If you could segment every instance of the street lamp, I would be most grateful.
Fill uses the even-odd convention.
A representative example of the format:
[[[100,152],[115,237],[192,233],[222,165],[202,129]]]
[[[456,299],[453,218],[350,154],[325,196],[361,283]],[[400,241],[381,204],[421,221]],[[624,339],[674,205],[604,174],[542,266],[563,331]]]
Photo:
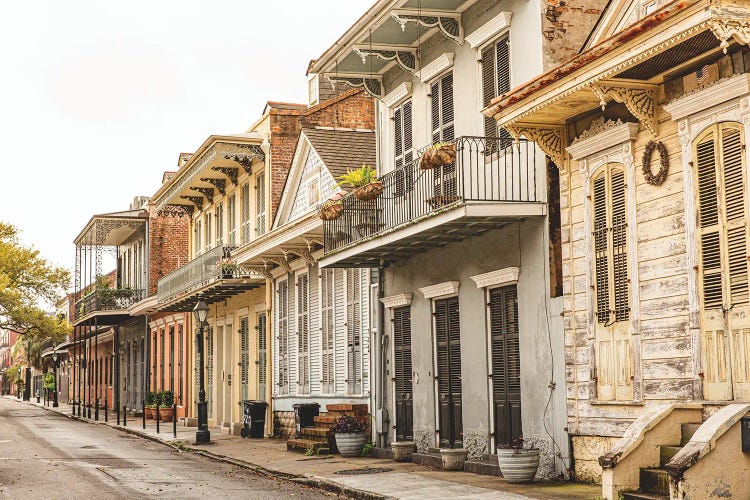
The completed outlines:
[[[52,355],[54,366],[53,364],[54,378],[53,403],[52,407],[58,407],[58,376],[57,372],[58,366],[58,353],[54,350]]]
[[[210,443],[210,433],[208,429],[207,418],[207,404],[205,391],[204,370],[204,339],[203,335],[209,309],[205,301],[199,295],[199,300],[193,310],[193,314],[198,326],[198,333],[196,336],[196,354],[198,357],[198,368],[199,390],[197,406],[198,426],[196,433],[196,444]]]

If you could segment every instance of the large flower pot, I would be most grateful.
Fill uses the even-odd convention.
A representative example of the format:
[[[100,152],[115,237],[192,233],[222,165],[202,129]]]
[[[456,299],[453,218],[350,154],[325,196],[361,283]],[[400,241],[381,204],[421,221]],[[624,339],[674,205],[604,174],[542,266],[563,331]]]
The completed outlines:
[[[364,445],[366,441],[366,437],[364,433],[336,433],[335,435],[337,448],[342,457],[356,457],[361,456]]]
[[[393,455],[394,460],[398,462],[407,462],[411,461],[413,453],[414,453],[416,446],[415,442],[411,441],[403,441],[399,442],[391,442],[391,448]]]
[[[533,481],[539,465],[540,453],[538,449],[521,449],[517,450],[511,449],[498,449],[497,452],[499,466],[504,479],[511,483],[524,483]]]
[[[173,407],[169,407],[167,408],[161,408],[159,409],[160,419],[161,422],[171,422],[174,416],[174,409]]]
[[[468,454],[468,450],[464,448],[457,448],[455,449],[441,449],[440,451],[444,470],[463,470],[466,459]]]
[[[155,408],[145,407],[144,411],[145,413],[145,417],[148,419],[154,419],[155,417]]]

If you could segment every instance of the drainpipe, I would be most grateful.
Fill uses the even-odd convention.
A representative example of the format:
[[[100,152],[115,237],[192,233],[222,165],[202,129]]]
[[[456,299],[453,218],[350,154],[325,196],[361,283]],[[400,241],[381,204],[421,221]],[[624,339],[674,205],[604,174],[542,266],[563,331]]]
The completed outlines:
[[[378,328],[375,335],[380,337],[378,357],[380,376],[377,380],[378,384],[378,390],[376,394],[376,404],[381,416],[381,426],[378,430],[378,446],[382,448],[387,444],[388,414],[386,405],[385,390],[387,382],[386,370],[387,350],[387,336],[385,333],[385,307],[381,299],[385,297],[384,290],[385,279],[384,276],[385,267],[382,262],[378,270]],[[382,431],[385,426],[385,432]]]

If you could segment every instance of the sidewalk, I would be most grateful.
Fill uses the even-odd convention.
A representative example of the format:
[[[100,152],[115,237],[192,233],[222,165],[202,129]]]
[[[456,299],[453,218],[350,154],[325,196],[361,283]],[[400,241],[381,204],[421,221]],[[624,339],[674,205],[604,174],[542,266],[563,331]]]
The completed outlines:
[[[534,499],[547,500],[570,499],[593,499],[601,494],[601,488],[594,485],[568,484],[551,481],[541,481],[526,485],[512,485],[497,477],[480,475],[466,472],[447,472],[411,463],[399,463],[389,459],[361,457],[348,459],[337,456],[308,456],[286,451],[286,441],[277,439],[247,439],[220,433],[218,428],[211,430],[212,443],[208,445],[193,445],[196,429],[177,425],[177,438],[173,437],[173,423],[162,423],[158,435],[154,420],[147,420],[146,430],[142,428],[142,418],[128,419],[127,427],[117,426],[115,414],[110,414],[106,425],[178,448],[255,470],[263,474],[290,479],[358,498],[396,498],[425,500],[431,498],[458,499]],[[47,407],[48,410],[71,416],[73,411],[70,405],[61,403],[58,408]],[[104,425],[104,414],[100,411],[100,419],[97,423]],[[42,403],[38,404],[32,399],[32,405],[44,407]]]

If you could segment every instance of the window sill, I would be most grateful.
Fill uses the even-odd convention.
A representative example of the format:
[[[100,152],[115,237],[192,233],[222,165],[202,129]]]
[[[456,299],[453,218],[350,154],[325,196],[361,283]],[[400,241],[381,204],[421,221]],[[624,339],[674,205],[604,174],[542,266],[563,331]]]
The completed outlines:
[[[590,400],[590,404],[596,406],[645,406],[645,400],[625,401],[614,401],[594,400]]]

